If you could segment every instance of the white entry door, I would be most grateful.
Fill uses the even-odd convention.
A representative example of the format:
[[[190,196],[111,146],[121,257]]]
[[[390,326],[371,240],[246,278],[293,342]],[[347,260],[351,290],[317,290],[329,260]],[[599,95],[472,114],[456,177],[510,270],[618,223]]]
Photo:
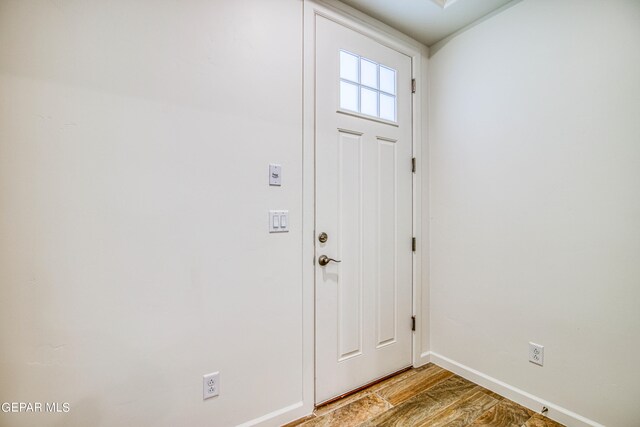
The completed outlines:
[[[316,403],[321,403],[411,365],[412,359],[412,165],[411,58],[364,35],[316,14],[316,128],[315,132],[316,166],[316,263]]]

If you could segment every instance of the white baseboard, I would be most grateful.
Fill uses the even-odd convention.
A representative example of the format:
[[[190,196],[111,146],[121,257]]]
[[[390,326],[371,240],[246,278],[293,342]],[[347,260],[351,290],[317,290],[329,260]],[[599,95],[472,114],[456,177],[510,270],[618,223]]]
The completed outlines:
[[[513,401],[534,411],[539,413],[543,406],[548,408],[547,417],[571,427],[604,427],[603,425],[573,412],[567,409],[538,397],[455,361],[439,354],[432,352],[423,352],[418,358],[415,365],[417,367],[431,362]],[[301,401],[239,425],[238,427],[265,426],[278,426],[303,417],[311,412],[308,408],[304,408],[304,402]]]
[[[573,412],[567,409],[533,395],[523,390],[519,389],[448,358],[433,352],[428,352],[421,355],[421,359],[426,359],[435,364],[473,382],[486,388],[536,412],[540,413],[543,406],[548,408],[547,416],[551,419],[571,427],[575,426],[604,427],[603,425]]]
[[[431,352],[425,352],[420,354],[417,358],[416,362],[413,367],[419,367],[431,362]]]
[[[238,425],[237,427],[249,427],[258,425],[263,426],[279,426],[303,417],[311,412],[304,408],[304,402],[300,401],[262,416]]]

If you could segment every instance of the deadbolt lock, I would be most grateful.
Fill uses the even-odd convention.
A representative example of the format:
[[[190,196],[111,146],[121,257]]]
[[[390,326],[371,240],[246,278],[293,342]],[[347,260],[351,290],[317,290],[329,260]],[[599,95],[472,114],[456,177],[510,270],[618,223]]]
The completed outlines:
[[[321,232],[318,237],[318,239],[320,243],[324,243],[327,242],[328,238],[328,237],[327,233],[323,232]]]

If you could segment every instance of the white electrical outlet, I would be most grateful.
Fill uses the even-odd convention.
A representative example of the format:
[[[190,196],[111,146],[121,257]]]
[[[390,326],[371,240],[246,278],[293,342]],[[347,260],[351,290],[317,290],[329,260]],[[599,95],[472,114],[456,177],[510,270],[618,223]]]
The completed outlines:
[[[529,343],[529,361],[533,363],[538,365],[543,366],[544,360],[544,346],[530,342]]]
[[[220,395],[219,394],[219,390],[220,384],[219,372],[214,372],[214,373],[203,375],[203,400]]]

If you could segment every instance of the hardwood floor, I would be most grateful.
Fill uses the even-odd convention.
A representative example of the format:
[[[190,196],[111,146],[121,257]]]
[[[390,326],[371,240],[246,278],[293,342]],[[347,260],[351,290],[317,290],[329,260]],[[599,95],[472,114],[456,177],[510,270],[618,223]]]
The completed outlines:
[[[331,426],[348,427],[363,427],[382,426],[386,427],[443,426],[462,426],[527,427],[561,427],[562,425],[517,404],[463,378],[432,364],[409,370],[337,401],[317,408],[311,416],[286,425],[285,427],[327,427]]]

